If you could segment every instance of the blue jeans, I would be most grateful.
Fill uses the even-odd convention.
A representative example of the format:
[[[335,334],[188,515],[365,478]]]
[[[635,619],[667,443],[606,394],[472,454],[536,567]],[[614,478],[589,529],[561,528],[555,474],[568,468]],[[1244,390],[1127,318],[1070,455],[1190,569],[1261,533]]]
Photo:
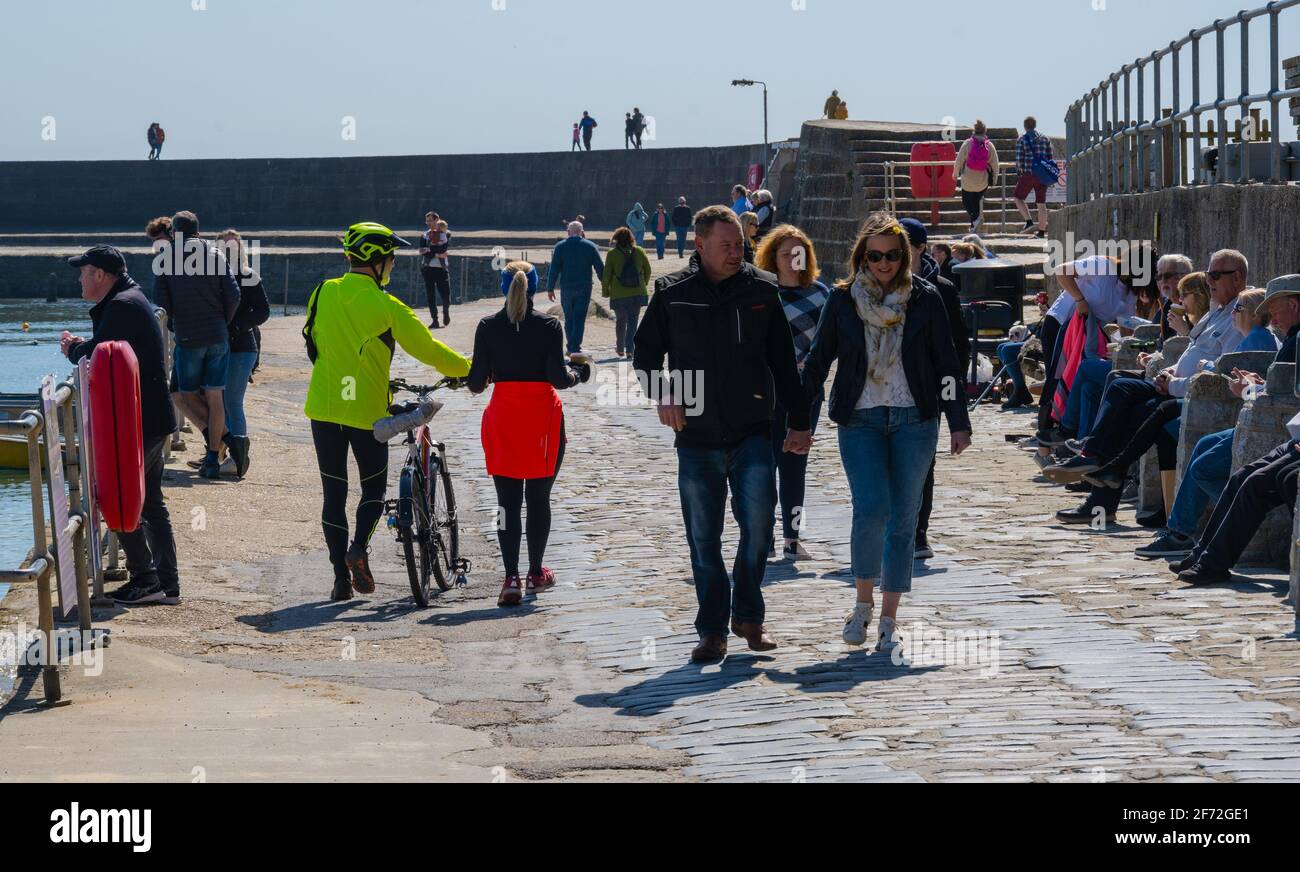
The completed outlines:
[[[174,351],[173,362],[177,379],[177,393],[196,393],[200,390],[224,390],[227,382],[229,359],[229,343],[223,342],[207,346],[187,347],[177,345]]]
[[[751,436],[732,448],[679,445],[677,451],[679,462],[678,485],[698,603],[695,625],[699,635],[727,635],[729,616],[741,622],[763,622],[766,616],[761,586],[772,541],[776,497],[773,478],[773,451],[768,433]],[[730,581],[720,552],[728,487],[731,491],[731,510],[741,532]]]
[[[840,452],[852,496],[851,563],[855,579],[879,580],[882,591],[901,593],[910,592],[914,555],[914,541],[923,487],[936,453],[939,423],[937,418],[921,422],[917,408],[876,408],[854,411],[849,423],[838,428]]]
[[[1173,509],[1168,518],[1168,529],[1185,536],[1194,537],[1200,520],[1212,500],[1217,500],[1222,493],[1231,475],[1233,428],[1201,437],[1196,445],[1181,482],[1178,487]]]
[[[1067,402],[1067,406],[1062,425],[1076,433],[1077,437],[1081,439],[1089,435],[1103,396],[1112,364],[1109,360],[1099,359],[1085,359],[1080,362]]]
[[[680,257],[684,255],[684,252],[689,228],[675,228],[677,251]]]
[[[654,233],[657,258],[661,259],[664,257],[666,242],[666,234]]]
[[[1027,391],[1023,373],[1017,359],[1025,342],[1004,342],[997,347],[996,353],[999,360],[1008,370],[1007,375],[1013,382],[1019,392]]]
[[[593,291],[588,287],[586,290],[563,290],[561,294],[561,306],[564,317],[567,348],[568,352],[572,354],[581,350],[585,329],[585,324]]]
[[[244,399],[250,376],[257,359],[257,352],[231,352],[229,356],[229,361],[226,387],[223,397],[226,428],[232,436],[247,436],[247,425],[244,409]]]

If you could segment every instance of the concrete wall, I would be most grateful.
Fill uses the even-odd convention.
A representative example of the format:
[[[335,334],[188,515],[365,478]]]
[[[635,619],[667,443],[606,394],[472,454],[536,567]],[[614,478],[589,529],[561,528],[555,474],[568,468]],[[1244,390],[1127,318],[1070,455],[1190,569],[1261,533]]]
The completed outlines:
[[[1049,238],[1065,246],[1068,232],[1077,240],[1152,240],[1161,253],[1182,253],[1191,257],[1199,269],[1204,269],[1212,252],[1222,248],[1234,248],[1244,252],[1251,264],[1251,283],[1262,288],[1273,277],[1300,272],[1300,187],[1263,185],[1220,185],[1194,188],[1186,187],[1144,194],[1113,196],[1066,208],[1051,216]]]
[[[423,213],[434,208],[458,228],[558,228],[561,221],[582,212],[593,227],[619,227],[635,201],[652,211],[657,201],[671,207],[682,194],[694,209],[726,201],[732,184],[745,181],[749,164],[762,161],[762,145],[745,146],[516,154],[234,160],[65,162],[0,162],[0,230],[139,229],[154,216],[191,208],[207,229],[244,228],[345,227],[359,220],[377,220],[398,227],[421,226]]]
[[[820,267],[826,279],[843,278],[850,249],[856,233],[867,213],[867,203],[864,188],[859,178],[851,140],[862,137],[862,133],[847,126],[805,123],[801,129],[800,145],[795,174],[795,194],[788,218],[804,230],[813,241]]]

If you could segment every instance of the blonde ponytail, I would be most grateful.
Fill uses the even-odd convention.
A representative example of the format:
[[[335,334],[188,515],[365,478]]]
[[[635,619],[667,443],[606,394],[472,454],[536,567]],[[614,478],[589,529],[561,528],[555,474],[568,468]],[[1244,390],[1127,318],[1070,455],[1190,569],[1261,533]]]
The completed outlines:
[[[513,272],[505,306],[508,319],[513,325],[518,326],[526,317],[528,310],[528,278],[526,270],[521,269]]]

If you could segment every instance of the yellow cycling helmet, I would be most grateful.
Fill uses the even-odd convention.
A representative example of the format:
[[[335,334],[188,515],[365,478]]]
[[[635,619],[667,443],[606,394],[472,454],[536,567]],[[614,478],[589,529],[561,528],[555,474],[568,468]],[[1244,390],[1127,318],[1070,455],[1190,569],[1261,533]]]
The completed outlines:
[[[373,222],[361,222],[350,226],[342,240],[345,253],[358,261],[368,263],[377,258],[382,258],[392,254],[399,247],[411,247],[409,243],[399,237],[389,228],[381,224]]]

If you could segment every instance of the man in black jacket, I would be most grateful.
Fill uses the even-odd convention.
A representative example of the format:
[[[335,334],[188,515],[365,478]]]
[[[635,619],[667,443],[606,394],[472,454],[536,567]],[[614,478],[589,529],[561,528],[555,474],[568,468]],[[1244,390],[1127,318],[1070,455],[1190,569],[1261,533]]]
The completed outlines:
[[[677,248],[679,259],[684,257],[686,238],[693,221],[693,214],[684,196],[680,198],[672,213],[672,223],[676,236]]]
[[[69,265],[79,269],[83,299],[94,304],[90,311],[94,335],[88,340],[64,331],[60,348],[73,364],[91,355],[100,343],[115,340],[129,343],[139,363],[141,418],[144,452],[145,498],[140,525],[134,532],[118,534],[131,576],[127,584],[111,594],[116,602],[131,605],[149,603],[178,604],[180,596],[175,542],[162,490],[164,444],[177,426],[169,394],[162,332],[153,308],[135,281],[127,274],[125,260],[119,251],[111,246],[96,246],[82,255],[69,259]]]
[[[634,366],[647,396],[657,403],[660,421],[676,432],[679,490],[699,607],[695,624],[701,640],[691,655],[694,662],[715,662],[727,654],[727,626],[757,652],[777,647],[764,631],[765,607],[760,589],[772,540],[776,498],[770,433],[775,399],[789,412],[790,428],[783,450],[805,454],[811,445],[810,406],[801,387],[791,332],[778,295],[775,277],[743,262],[743,240],[738,219],[728,207],[714,205],[694,216],[697,252],[686,269],[658,280],[644,319],[636,334]],[[734,569],[734,594],[720,550],[728,488],[732,496],[732,511],[741,529]],[[662,373],[665,355],[672,375]]]

